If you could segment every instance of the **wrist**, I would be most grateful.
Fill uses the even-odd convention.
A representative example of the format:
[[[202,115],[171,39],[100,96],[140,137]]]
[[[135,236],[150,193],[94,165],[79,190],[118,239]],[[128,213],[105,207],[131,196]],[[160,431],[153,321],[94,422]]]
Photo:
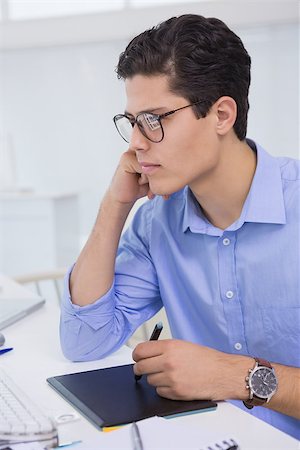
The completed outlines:
[[[226,359],[224,367],[226,367],[224,370],[224,374],[226,394],[224,397],[224,400],[231,399],[241,400],[243,401],[248,399],[249,393],[246,387],[246,383],[245,378],[248,373],[249,368],[253,367],[253,358],[251,357],[239,355],[226,354]]]
[[[106,226],[110,228],[114,224],[118,227],[123,226],[135,202],[129,203],[124,203],[119,201],[113,194],[109,189],[105,194],[100,206],[100,207],[94,229],[95,232],[99,227],[101,228]]]
[[[102,240],[104,236],[110,236],[115,238],[111,242],[111,246],[113,241],[117,247],[120,236],[125,223],[128,216],[133,206],[127,204],[123,204],[119,202],[113,197],[108,190],[105,194],[100,206],[96,220],[89,240],[97,240],[101,239]]]
[[[126,199],[122,198],[117,194],[115,193],[113,188],[109,187],[104,196],[103,203],[107,204],[109,208],[113,208],[116,211],[124,211],[128,210],[130,211],[133,206],[134,205],[136,200],[132,200],[131,198]]]

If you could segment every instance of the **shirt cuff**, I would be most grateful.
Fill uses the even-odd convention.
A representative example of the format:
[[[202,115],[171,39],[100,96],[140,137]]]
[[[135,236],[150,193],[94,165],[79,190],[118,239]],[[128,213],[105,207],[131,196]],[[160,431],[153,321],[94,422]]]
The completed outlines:
[[[115,304],[114,291],[114,282],[110,289],[101,297],[97,299],[93,303],[83,306],[73,304],[70,291],[70,278],[74,265],[68,270],[68,271],[65,277],[64,284],[64,294],[62,304],[62,309],[67,316],[76,316],[80,321],[84,322],[96,330],[104,326],[111,320],[114,315]]]

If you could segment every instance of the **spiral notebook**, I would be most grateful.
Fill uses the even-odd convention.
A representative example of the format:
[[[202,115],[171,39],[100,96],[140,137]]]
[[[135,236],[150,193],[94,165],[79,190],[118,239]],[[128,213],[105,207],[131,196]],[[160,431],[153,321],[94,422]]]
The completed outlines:
[[[224,450],[232,449],[237,450],[240,449],[235,438],[222,435],[218,430],[218,425],[217,421],[213,432],[207,430],[207,427],[201,425],[201,420],[198,425],[185,421],[184,422],[180,419],[170,420],[157,416],[137,422],[140,434],[144,448],[148,450]],[[99,433],[94,438],[84,441],[76,446],[76,450],[85,450],[98,449],[102,448],[106,450],[131,450],[134,448],[133,444],[132,425],[128,425],[108,433]]]

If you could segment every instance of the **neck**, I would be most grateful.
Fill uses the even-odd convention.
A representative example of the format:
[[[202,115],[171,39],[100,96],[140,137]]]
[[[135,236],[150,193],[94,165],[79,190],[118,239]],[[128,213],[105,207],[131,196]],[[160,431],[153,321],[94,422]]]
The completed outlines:
[[[193,193],[209,221],[215,226],[221,229],[225,229],[237,220],[240,216],[245,201],[250,189],[256,167],[256,155],[247,143],[234,139],[226,143],[220,150],[220,159],[211,173],[207,176],[205,180],[198,180],[190,186]]]

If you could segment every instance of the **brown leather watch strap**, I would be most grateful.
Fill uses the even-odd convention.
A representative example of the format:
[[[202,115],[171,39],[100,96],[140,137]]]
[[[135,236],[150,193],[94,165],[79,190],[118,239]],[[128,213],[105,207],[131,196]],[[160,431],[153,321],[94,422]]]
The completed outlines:
[[[251,409],[255,406],[261,406],[266,403],[266,399],[263,399],[258,397],[254,395],[253,394],[253,398],[245,401],[243,401],[244,405],[249,409]]]
[[[269,361],[266,360],[261,358],[256,357],[254,358],[256,362],[257,362],[259,366],[266,366],[264,367],[272,368],[272,367]]]

